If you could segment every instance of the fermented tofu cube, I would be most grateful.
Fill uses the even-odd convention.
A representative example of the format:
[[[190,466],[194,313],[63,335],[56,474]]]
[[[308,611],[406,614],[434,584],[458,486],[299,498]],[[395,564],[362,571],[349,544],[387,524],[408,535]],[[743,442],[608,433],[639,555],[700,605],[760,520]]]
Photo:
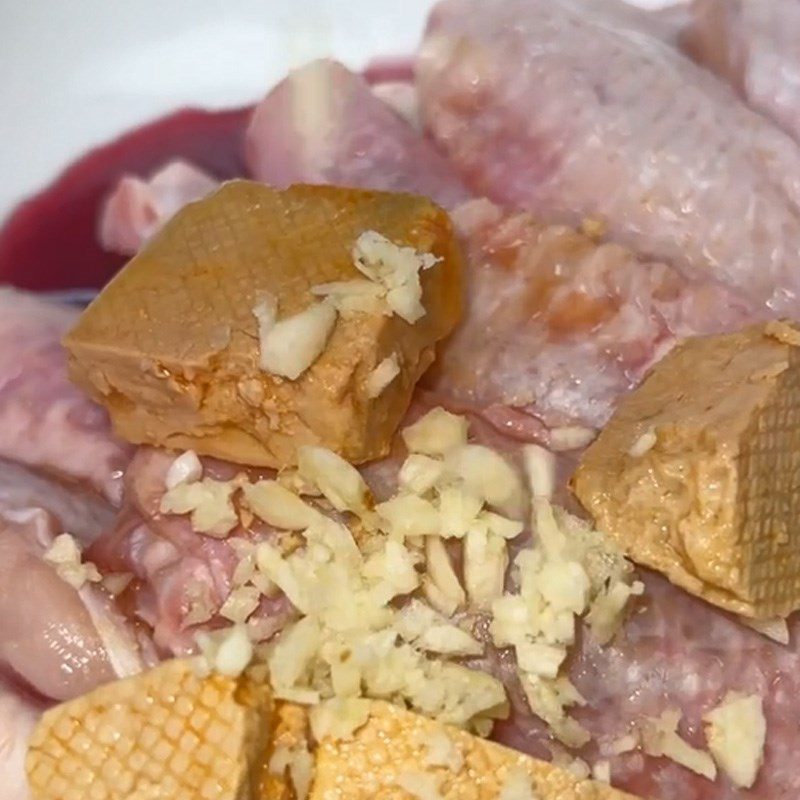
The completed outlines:
[[[315,778],[308,800],[408,800],[414,796],[401,787],[410,783],[435,783],[442,800],[497,800],[510,782],[530,786],[530,797],[536,800],[637,800],[634,796],[597,782],[579,779],[569,771],[404,710],[382,702],[374,702],[369,720],[348,740],[325,739],[318,747],[315,760]],[[457,772],[445,767],[432,767],[427,764],[431,741],[445,734],[464,759]]]
[[[297,447],[306,444],[324,445],[356,464],[385,455],[394,432],[408,406],[415,383],[434,358],[435,344],[455,326],[461,311],[460,257],[447,213],[423,197],[300,184],[281,192],[249,181],[233,181],[205,199],[184,208],[101,292],[66,338],[72,379],[108,409],[118,435],[132,442],[194,451],[244,464],[278,467],[295,462]],[[268,296],[277,300],[279,321],[322,301],[309,290],[319,284],[367,279],[354,265],[352,250],[360,234],[374,230],[392,242],[440,259],[421,273],[423,316],[412,325],[396,314],[340,313],[321,355],[294,381],[269,372],[260,366],[259,324],[253,310]],[[376,395],[372,373],[386,359],[397,363],[400,372]]]
[[[259,800],[263,772],[271,741],[273,705],[265,675],[247,674],[237,679],[214,675],[199,679],[188,660],[172,660],[138,676],[105,685],[84,696],[45,711],[31,738],[26,766],[31,793],[34,800],[86,800],[88,785],[92,787],[91,797],[100,800],[124,800],[129,797],[173,797],[180,800],[203,797],[204,787],[213,786],[217,800]]]
[[[588,448],[573,478],[574,492],[602,530],[613,536],[633,561],[664,573],[677,586],[725,609],[752,618],[782,617],[800,607],[800,340],[799,329],[784,322],[770,322],[734,334],[688,339],[655,366],[641,386],[626,398],[596,441]]]

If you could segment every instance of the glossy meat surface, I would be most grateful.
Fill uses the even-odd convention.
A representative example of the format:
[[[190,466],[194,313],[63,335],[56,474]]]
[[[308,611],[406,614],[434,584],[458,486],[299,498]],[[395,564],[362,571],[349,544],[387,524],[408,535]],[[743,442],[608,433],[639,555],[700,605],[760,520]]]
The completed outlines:
[[[800,150],[788,136],[736,99],[730,89],[637,23],[621,24],[619,16],[587,0],[503,0],[489,4],[468,0],[445,0],[434,9],[417,63],[417,80],[424,123],[473,191],[508,206],[529,209],[543,218],[581,223],[586,216],[604,219],[611,238],[667,262],[694,276],[713,276],[781,313],[800,313],[800,275],[795,266],[800,243]]]
[[[135,672],[143,666],[136,638],[102,589],[87,585],[78,591],[63,580],[52,566],[43,560],[43,555],[61,529],[53,517],[40,509],[4,511],[0,517],[0,599],[0,669],[43,698],[63,700],[83,694],[98,685],[119,676]]]

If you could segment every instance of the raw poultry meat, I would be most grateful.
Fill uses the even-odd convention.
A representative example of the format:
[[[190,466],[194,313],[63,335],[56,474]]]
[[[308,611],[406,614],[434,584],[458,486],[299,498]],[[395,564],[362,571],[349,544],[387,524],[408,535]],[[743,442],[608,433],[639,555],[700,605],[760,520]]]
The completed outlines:
[[[38,474],[28,468],[0,459],[0,664],[0,783],[4,800],[25,800],[28,796],[24,770],[24,760],[28,736],[40,713],[54,700],[68,699],[96,687],[99,683],[136,672],[153,658],[144,633],[132,630],[109,596],[100,588],[86,585],[78,592],[60,578],[42,556],[56,534],[68,529],[84,547],[112,522],[115,510],[94,492]]]
[[[335,61],[323,60],[314,62],[292,73],[275,87],[256,108],[246,136],[247,163],[253,177],[279,188],[298,182],[323,183],[396,191],[411,191],[428,196],[448,209],[468,197],[463,185],[442,155],[403,118],[373,93],[364,79]]]
[[[166,490],[165,481],[167,472],[175,456],[166,451],[143,447],[137,452],[126,473],[124,507],[117,520],[87,551],[87,556],[104,571],[131,573],[135,578],[126,594],[126,603],[136,618],[152,629],[154,642],[162,654],[184,655],[196,649],[195,635],[198,631],[218,627],[225,622],[217,613],[231,591],[233,573],[244,554],[236,545],[266,538],[270,532],[255,525],[254,531],[235,530],[224,540],[197,534],[187,517],[161,514],[158,507]],[[262,638],[273,633],[292,615],[288,603],[281,597],[274,601],[264,598],[253,622]],[[223,479],[232,479],[241,467],[206,459],[205,474]]]
[[[645,594],[618,637],[610,644],[600,648],[584,630],[569,663],[570,677],[587,702],[572,714],[592,733],[593,739],[579,754],[590,763],[609,758],[613,785],[644,797],[664,800],[738,800],[746,796],[775,800],[799,796],[800,782],[795,754],[800,728],[800,653],[798,649],[799,620],[794,620],[791,646],[780,645],[743,626],[740,622],[676,588],[659,576],[644,572]],[[719,704],[730,690],[759,694],[764,700],[764,712],[767,718],[766,760],[751,794],[735,788],[722,774],[714,783],[667,759],[648,756],[639,750],[614,756],[614,744],[633,730],[634,724],[671,708],[681,711],[680,734],[696,747],[704,746],[702,715]],[[549,746],[547,734],[541,721],[528,715],[515,714],[510,721],[497,729],[498,738],[509,745],[536,754],[545,754]]]
[[[60,700],[77,696],[114,677],[137,672],[143,664],[136,638],[103,590],[90,586],[76,590],[59,576],[54,567],[42,559],[53,538],[63,531],[53,517],[40,509],[4,510],[0,518],[0,616],[0,670],[13,677],[41,697]]]
[[[98,241],[104,250],[125,255],[134,255],[159,228],[185,204],[206,195],[219,185],[219,181],[199,167],[181,158],[169,162],[148,178],[130,174],[124,175],[116,181],[113,189],[103,201],[98,222]],[[412,60],[408,58],[377,63],[366,70],[363,78],[345,71],[335,77],[342,87],[343,97],[346,92],[357,103],[367,102],[366,117],[372,118],[371,110],[378,110],[379,124],[387,126],[390,132],[397,127],[394,115],[386,113],[385,105],[415,127],[419,127],[417,95],[413,82]],[[258,141],[252,141],[248,148],[253,164],[268,171],[283,164],[272,161]],[[448,182],[458,188],[459,182],[454,172],[446,179],[442,170],[442,191],[445,198],[449,197]],[[344,68],[323,61],[316,71],[327,75]],[[364,95],[364,80],[368,83],[374,96]],[[265,128],[270,129],[269,122],[262,122]],[[261,134],[257,131],[251,135],[257,138]]]
[[[447,406],[481,414],[503,432],[523,440],[548,439],[545,428],[577,424],[597,428],[608,420],[618,398],[639,383],[646,370],[681,337],[740,327],[753,313],[741,298],[711,281],[688,281],[667,265],[641,258],[619,245],[599,242],[567,226],[541,225],[528,213],[507,213],[484,199],[462,205],[452,215],[467,252],[467,309],[462,324],[448,340],[424,383]]]
[[[42,509],[57,519],[64,530],[68,531],[84,546],[92,542],[100,533],[111,525],[115,516],[115,509],[94,492],[86,491],[75,485],[42,475],[31,469],[0,458],[0,511],[20,511],[33,508]]]
[[[788,136],[737,100],[727,86],[639,25],[618,25],[618,16],[591,2],[578,0],[502,0],[489,4],[468,0],[444,0],[433,11],[417,63],[417,81],[424,123],[474,192],[515,208],[527,208],[543,218],[579,223],[588,216],[605,220],[610,237],[696,276],[714,276],[781,314],[800,312],[800,278],[795,259],[800,247],[800,150]]]
[[[119,501],[121,471],[129,459],[130,448],[113,437],[105,411],[90,400],[68,381],[66,358],[60,343],[61,337],[77,318],[78,310],[48,302],[11,289],[0,287],[0,430],[0,457],[46,470],[73,481],[86,483],[112,501]]]
[[[179,159],[169,163],[149,178],[145,179],[130,175],[123,176],[103,205],[99,225],[99,237],[101,245],[107,250],[125,255],[134,255],[147,240],[171,217],[183,206],[208,194],[219,185],[219,181],[197,167]]]
[[[796,139],[800,139],[800,52],[797,45],[800,34],[800,4],[793,0],[695,0],[690,7],[690,20],[682,36],[682,43],[688,55],[730,83],[748,104],[773,120]]]

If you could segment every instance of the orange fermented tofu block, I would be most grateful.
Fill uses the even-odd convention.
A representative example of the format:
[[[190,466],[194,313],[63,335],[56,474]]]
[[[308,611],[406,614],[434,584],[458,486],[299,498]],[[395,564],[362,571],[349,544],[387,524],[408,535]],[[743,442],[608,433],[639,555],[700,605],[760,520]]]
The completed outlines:
[[[429,200],[409,195],[299,184],[281,192],[249,181],[233,181],[202,201],[187,206],[118,274],[87,309],[65,340],[72,379],[108,409],[117,433],[131,442],[186,449],[244,464],[278,467],[294,462],[298,445],[315,444],[329,447],[354,464],[386,455],[391,437],[408,406],[415,383],[434,358],[435,346],[457,323],[461,308],[460,258],[448,214]],[[296,314],[319,300],[308,291],[316,284],[365,278],[354,266],[351,251],[360,234],[372,229],[395,243],[438,256],[441,261],[421,274],[425,315],[413,325],[396,316],[362,313],[339,317],[322,355],[294,382],[268,373],[259,367],[258,323],[252,311],[267,293],[278,299],[280,319]],[[396,355],[401,371],[377,397],[368,397],[367,377],[384,359]]]
[[[368,722],[349,740],[324,740],[317,749],[315,760],[315,776],[308,800],[414,800],[415,796],[400,784],[419,779],[420,775],[434,779],[441,800],[498,800],[511,772],[530,782],[531,796],[537,800],[638,800],[633,796],[599,782],[579,779],[569,771],[385,703],[375,702]],[[446,736],[463,762],[459,769],[427,764],[432,738]]]
[[[594,518],[598,527],[611,535],[634,561],[664,573],[674,584],[729,611],[755,618],[782,617],[800,607],[800,341],[800,330],[786,323],[772,321],[737,333],[687,339],[655,366],[640,387],[623,400],[611,420],[584,455],[572,481],[575,494]]]
[[[33,800],[260,800],[272,733],[273,702],[263,675],[232,678],[215,675],[200,679],[187,660],[173,660],[140,675],[103,686],[82,697],[47,710],[31,737],[26,767]]]

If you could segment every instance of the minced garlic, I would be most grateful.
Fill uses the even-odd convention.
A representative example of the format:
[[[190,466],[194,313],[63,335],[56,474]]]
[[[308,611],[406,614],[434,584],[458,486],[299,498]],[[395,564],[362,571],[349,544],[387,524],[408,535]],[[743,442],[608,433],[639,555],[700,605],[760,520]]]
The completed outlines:
[[[639,436],[637,440],[630,446],[628,453],[632,458],[638,458],[644,455],[654,447],[657,442],[657,434],[652,430],[648,430]]]
[[[514,518],[520,516],[523,511],[524,491],[517,471],[497,452],[483,445],[465,444],[450,449],[445,456],[445,465],[450,472],[462,481],[466,490],[486,504],[498,508]]]
[[[95,565],[90,562],[83,562],[81,551],[74,537],[67,533],[62,533],[55,538],[43,556],[44,560],[53,566],[58,576],[75,589],[79,590],[88,582],[98,583],[102,577]]]
[[[194,482],[198,480],[202,477],[203,468],[199,458],[193,450],[188,450],[183,453],[172,462],[166,474],[165,483],[167,489],[171,489],[180,484]]]
[[[565,426],[551,429],[550,434],[550,444],[553,450],[557,452],[577,450],[587,446],[597,437],[597,431],[593,429],[579,426]]]
[[[432,609],[420,601],[412,600],[398,614],[396,628],[402,638],[427,652],[456,656],[476,656],[484,654],[484,646],[468,633],[457,626],[444,619]]]
[[[319,512],[291,491],[274,480],[263,480],[253,484],[246,484],[242,488],[245,503],[260,519],[277,528],[285,530],[303,530],[311,525],[321,516]]]
[[[238,487],[238,483],[233,481],[220,481],[208,478],[192,483],[181,483],[170,489],[161,497],[160,512],[164,514],[183,514],[190,513],[193,529],[216,538],[225,538],[240,522],[231,497]]]
[[[766,736],[766,722],[763,711],[761,698],[757,695],[748,695],[732,692],[725,697],[722,703],[703,717],[709,748],[715,761],[737,787],[748,788],[753,785],[763,761]]]
[[[717,771],[714,761],[708,752],[694,747],[678,735],[677,728],[681,715],[676,709],[667,709],[658,718],[644,718],[639,727],[642,747],[645,753],[654,756],[663,756],[711,780],[716,778]]]
[[[287,771],[294,791],[295,800],[307,800],[314,774],[314,757],[305,746],[299,747],[291,747],[285,744],[279,744],[275,748],[268,764],[268,768],[271,773],[277,775],[284,775]]]
[[[265,299],[252,310],[259,324],[260,356],[260,367],[267,372],[293,380],[297,379],[314,363],[324,350],[336,322],[337,312],[333,305],[325,301],[313,303],[301,312],[278,321],[275,299]]]
[[[429,269],[442,260],[429,253],[419,253],[412,248],[398,245],[375,231],[362,232],[352,248],[353,263],[366,279],[332,282],[311,287],[312,294],[324,297],[334,307],[345,315],[365,313],[390,315],[395,314],[410,324],[414,324],[426,314],[422,301],[422,289],[419,272]]]
[[[426,495],[437,483],[442,478],[444,471],[444,465],[440,460],[421,454],[410,454],[404,462],[399,473],[399,485],[402,490],[421,496]]]
[[[413,424],[403,429],[401,433],[403,439],[409,452],[441,457],[454,448],[467,443],[468,424],[465,418],[446,411],[438,406],[430,411]]]
[[[234,587],[219,610],[221,616],[235,623],[245,623],[259,606],[261,594],[260,590],[254,586],[245,586]]]
[[[442,260],[430,253],[419,253],[410,247],[405,247],[394,243],[375,231],[366,231],[359,236],[353,248],[353,258],[355,266],[369,279],[383,286],[386,291],[385,300],[390,309],[407,322],[412,324],[424,316],[425,310],[422,304],[422,289],[420,281],[420,272],[429,269]]]
[[[470,607],[476,610],[488,610],[493,602],[503,594],[505,578],[508,565],[508,555],[505,539],[476,527],[469,530],[464,540],[464,582]]]
[[[605,759],[602,759],[597,761],[592,765],[591,772],[593,779],[610,785],[611,779],[611,765],[609,761]]]
[[[241,675],[249,665],[253,657],[253,645],[244,625],[235,625],[228,628],[211,633],[200,632],[196,637],[202,655],[199,664],[201,674],[207,674],[213,671],[225,676],[234,677]]]
[[[400,366],[397,354],[393,352],[391,355],[383,359],[369,374],[366,379],[366,391],[367,397],[372,399],[381,395],[386,387],[395,379],[400,372]]]
[[[371,504],[371,494],[363,478],[356,468],[338,455],[328,449],[316,446],[304,446],[298,449],[298,472],[302,478],[320,491],[336,510],[352,512],[362,516]]]
[[[391,535],[401,539],[416,536],[426,536],[439,534],[441,527],[440,517],[437,510],[431,502],[416,495],[398,495],[376,506],[375,511],[383,521],[386,529]]]
[[[550,454],[534,445],[525,452],[533,497],[533,526],[537,535],[536,544],[520,551],[514,562],[519,593],[504,593],[492,602],[490,631],[497,647],[513,646],[516,652],[520,679],[531,709],[547,723],[560,741],[570,746],[582,746],[590,735],[565,712],[569,706],[583,703],[580,695],[560,672],[569,648],[574,643],[577,618],[586,614],[598,632],[598,638],[609,639],[622,617],[627,599],[640,591],[640,586],[629,586],[631,567],[598,533],[564,511],[552,507],[547,497],[551,493]]]
[[[426,574],[423,578],[422,585],[424,594],[433,607],[447,616],[451,616],[461,607],[465,604],[466,596],[463,588],[455,571],[443,541],[437,537],[428,537],[425,544],[426,552]]]
[[[235,669],[237,652],[243,659],[242,631],[264,596],[282,592],[299,614],[265,648],[275,697],[315,707],[311,720],[317,736],[349,736],[364,721],[367,699],[387,699],[435,719],[488,735],[494,720],[508,712],[505,687],[494,677],[453,660],[484,655],[484,644],[472,635],[466,610],[491,614],[489,630],[496,646],[515,649],[520,682],[531,708],[564,744],[579,748],[590,736],[567,712],[585,701],[563,673],[579,617],[585,617],[598,641],[608,641],[622,619],[628,599],[644,589],[632,579],[632,567],[596,530],[548,502],[554,483],[554,457],[536,445],[525,449],[536,541],[518,552],[509,577],[508,542],[521,535],[528,494],[514,466],[491,448],[469,443],[466,419],[435,408],[402,433],[410,453],[400,471],[398,493],[376,505],[360,471],[332,451],[311,445],[298,448],[298,468],[273,480],[217,482],[207,478],[176,485],[165,494],[162,509],[228,525],[237,525],[232,495],[241,489],[241,508],[295,538],[290,548],[271,538],[257,544],[233,541],[240,560],[234,571],[231,592],[217,613],[235,623],[226,633],[221,669]],[[215,669],[222,644],[215,637],[202,642],[203,651]],[[463,556],[460,577],[447,550],[460,548]],[[349,513],[358,516],[358,543],[348,525]]]

